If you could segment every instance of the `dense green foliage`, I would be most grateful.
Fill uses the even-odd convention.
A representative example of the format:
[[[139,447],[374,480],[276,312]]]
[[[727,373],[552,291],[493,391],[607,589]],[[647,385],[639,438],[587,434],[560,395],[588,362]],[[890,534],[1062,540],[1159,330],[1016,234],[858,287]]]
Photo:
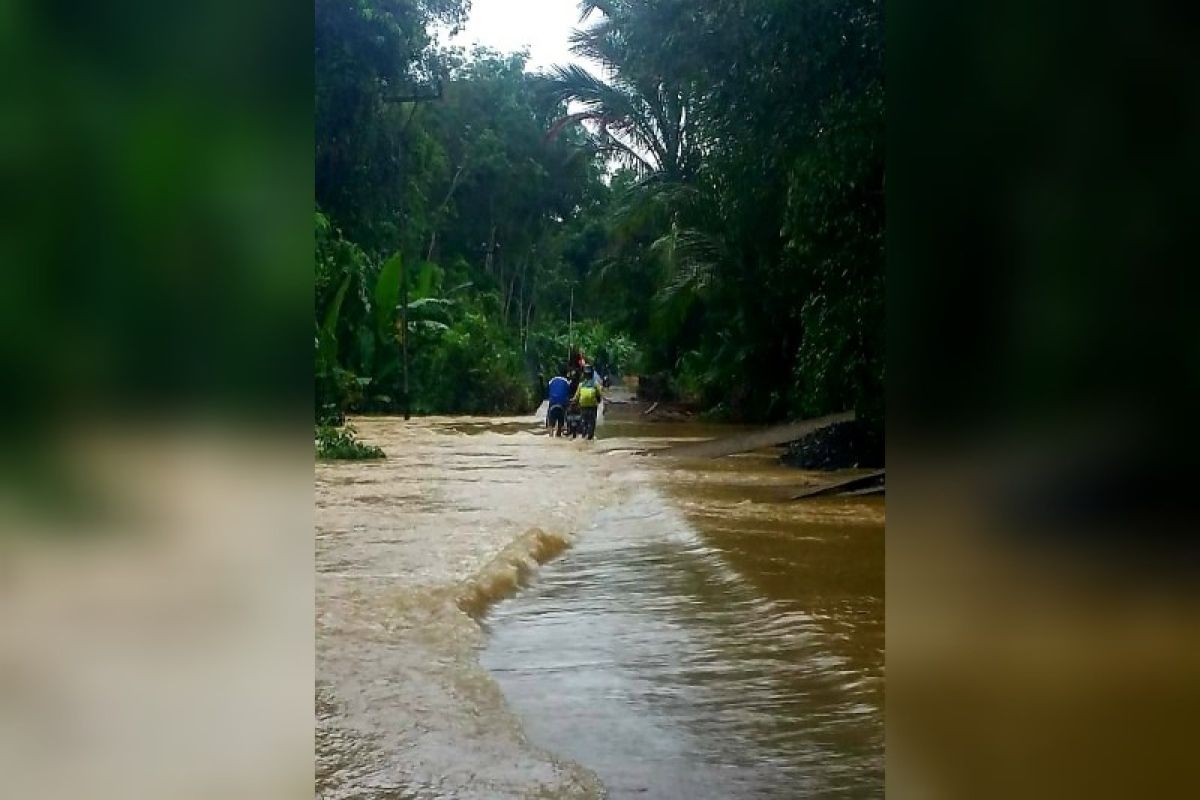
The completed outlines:
[[[531,410],[545,381],[574,347],[617,368],[666,373],[678,394],[734,419],[768,420],[856,408],[878,431],[883,425],[883,42],[881,5],[874,0],[609,0],[585,2],[575,50],[604,69],[563,66],[547,74],[529,74],[522,55],[436,50],[430,26],[460,22],[465,8],[455,0],[317,0],[317,401],[320,414],[404,407],[403,346],[409,350],[408,399],[413,412],[478,413]]]
[[[717,0],[702,4],[678,0],[587,2],[598,13],[576,37],[578,51],[606,65],[614,76],[606,84],[573,68],[557,71],[555,96],[584,104],[577,117],[599,120],[595,144],[633,170],[612,214],[606,266],[633,292],[616,301],[626,312],[622,320],[645,345],[653,367],[671,372],[678,386],[708,406],[722,406],[738,418],[767,419],[856,408],[879,427],[882,423],[883,340],[883,112],[881,7],[870,0]],[[652,304],[635,302],[647,288],[634,276],[654,276]]]
[[[316,426],[315,445],[317,457],[322,459],[351,460],[381,459],[386,456],[380,448],[360,442],[356,436],[356,430],[350,425],[338,427],[332,425],[322,424]]]

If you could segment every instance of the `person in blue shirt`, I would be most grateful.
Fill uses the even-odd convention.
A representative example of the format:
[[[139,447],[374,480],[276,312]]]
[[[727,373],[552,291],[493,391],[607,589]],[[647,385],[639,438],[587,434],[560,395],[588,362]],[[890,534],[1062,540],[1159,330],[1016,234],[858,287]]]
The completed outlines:
[[[565,377],[558,375],[551,379],[548,384],[548,408],[546,425],[555,429],[555,436],[562,436],[565,421],[566,407],[571,395],[571,384]]]

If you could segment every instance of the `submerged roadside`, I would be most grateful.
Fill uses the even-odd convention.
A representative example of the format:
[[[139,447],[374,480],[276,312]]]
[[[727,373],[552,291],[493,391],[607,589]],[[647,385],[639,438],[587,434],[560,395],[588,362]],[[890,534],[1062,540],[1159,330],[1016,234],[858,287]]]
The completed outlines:
[[[513,593],[537,565],[565,549],[606,483],[580,467],[584,454],[574,447],[550,447],[530,430],[528,418],[514,420],[507,434],[491,429],[498,421],[428,418],[408,423],[391,417],[356,420],[363,437],[387,451],[384,462],[319,463],[316,474],[317,650],[317,795],[321,797],[523,797],[590,798],[603,796],[603,788],[592,772],[530,744],[495,683],[477,662],[484,635],[475,617],[497,600]]]

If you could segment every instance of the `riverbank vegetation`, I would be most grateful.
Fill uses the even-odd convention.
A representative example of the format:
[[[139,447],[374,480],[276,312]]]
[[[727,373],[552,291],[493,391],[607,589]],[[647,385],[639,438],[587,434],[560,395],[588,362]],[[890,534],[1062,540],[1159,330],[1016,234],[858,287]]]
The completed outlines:
[[[574,48],[586,61],[532,73],[522,55],[438,47],[433,30],[462,23],[468,8],[459,0],[316,0],[316,403],[319,420],[351,412],[475,413],[530,412],[540,400],[543,382],[574,346],[613,369],[661,375],[673,393],[724,419],[767,422],[854,409],[870,431],[881,434],[883,405],[883,33],[881,4],[872,0],[597,0],[583,3]]]
[[[316,425],[315,444],[316,454],[319,459],[342,460],[366,460],[384,458],[385,454],[381,449],[358,440],[355,428],[351,425],[344,424],[340,426],[326,423]]]

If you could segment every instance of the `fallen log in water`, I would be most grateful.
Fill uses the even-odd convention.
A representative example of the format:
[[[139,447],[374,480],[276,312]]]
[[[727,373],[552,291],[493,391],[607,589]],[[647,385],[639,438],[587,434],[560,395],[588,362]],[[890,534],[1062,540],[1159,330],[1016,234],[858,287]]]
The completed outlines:
[[[715,458],[782,444],[799,439],[817,430],[836,424],[855,420],[855,414],[852,410],[815,419],[786,424],[765,429],[709,441],[683,445],[656,450],[656,454],[680,458]]]
[[[883,487],[875,487],[863,488],[868,484],[883,478],[886,470],[880,469],[871,472],[846,478],[806,490],[792,496],[791,500],[797,500],[840,492],[859,494],[875,493],[876,488],[881,492]],[[861,492],[850,492],[854,489],[861,489]]]

